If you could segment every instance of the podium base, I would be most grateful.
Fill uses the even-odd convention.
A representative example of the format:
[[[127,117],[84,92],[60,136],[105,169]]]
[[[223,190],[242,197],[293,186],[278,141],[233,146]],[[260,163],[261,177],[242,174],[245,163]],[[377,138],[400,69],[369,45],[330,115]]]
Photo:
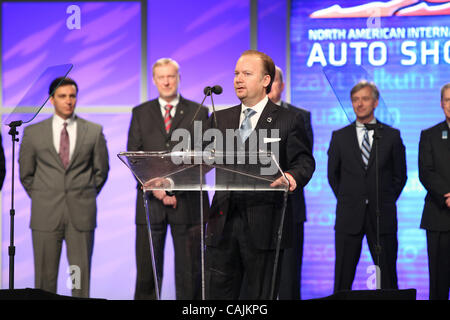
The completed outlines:
[[[340,291],[333,294],[327,297],[316,299],[314,300],[416,300],[416,289],[393,290],[387,289],[380,289],[378,290],[356,290]]]
[[[60,295],[53,293],[48,292],[41,289],[35,289],[27,288],[25,289],[14,289],[0,290],[0,300],[95,300],[90,298],[82,298],[67,296]],[[99,299],[94,299],[97,300]]]

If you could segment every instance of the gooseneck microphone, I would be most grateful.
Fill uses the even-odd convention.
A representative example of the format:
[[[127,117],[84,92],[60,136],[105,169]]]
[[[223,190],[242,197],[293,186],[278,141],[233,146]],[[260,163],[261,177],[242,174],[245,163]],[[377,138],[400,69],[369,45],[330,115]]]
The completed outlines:
[[[222,87],[218,85],[212,86],[214,87],[209,86],[205,87],[203,91],[205,95],[194,116],[192,120],[190,125],[192,126],[193,122],[194,122],[197,115],[203,105],[204,102],[207,96],[211,96],[212,107],[213,109],[213,114],[216,127],[217,127],[216,112],[213,100],[212,94],[220,95],[223,91]]]
[[[204,94],[207,96],[212,95],[212,93],[217,94],[215,95],[220,95],[223,91],[222,87],[218,85],[216,85],[212,87],[208,86],[204,88]]]

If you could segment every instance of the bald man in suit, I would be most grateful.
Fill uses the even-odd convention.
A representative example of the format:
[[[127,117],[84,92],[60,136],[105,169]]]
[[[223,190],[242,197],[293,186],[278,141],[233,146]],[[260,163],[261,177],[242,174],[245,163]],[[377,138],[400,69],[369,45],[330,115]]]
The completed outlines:
[[[107,179],[109,168],[107,145],[100,125],[90,122],[74,114],[79,86],[71,79],[58,78],[53,81],[49,88],[50,100],[54,107],[54,115],[46,120],[30,125],[25,128],[19,154],[20,180],[31,199],[31,223],[35,271],[35,287],[51,292],[56,293],[58,271],[62,242],[66,242],[68,259],[74,281],[72,285],[72,295],[78,297],[89,297],[91,260],[93,249],[97,210],[96,199]]]

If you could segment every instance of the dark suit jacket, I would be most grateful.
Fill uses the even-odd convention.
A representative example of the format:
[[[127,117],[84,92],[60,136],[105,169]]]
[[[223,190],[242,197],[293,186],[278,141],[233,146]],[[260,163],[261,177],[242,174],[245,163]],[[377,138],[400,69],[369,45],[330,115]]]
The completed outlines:
[[[328,181],[337,199],[335,231],[350,234],[357,234],[361,232],[364,222],[366,206],[368,202],[369,217],[372,221],[372,225],[376,226],[376,199],[375,166],[375,151],[373,142],[367,171],[364,167],[356,132],[355,123],[333,132],[328,152]],[[379,131],[381,136],[379,140],[379,175],[380,209],[381,213],[380,222],[380,233],[395,233],[397,229],[396,202],[407,180],[405,150],[398,130],[383,124]]]
[[[92,122],[76,117],[77,125],[77,135],[75,149],[67,169],[64,168],[53,144],[52,118],[25,127],[19,154],[20,180],[26,191],[31,198],[32,202],[30,227],[34,230],[45,231],[54,231],[58,225],[67,209],[73,224],[79,231],[93,231],[96,226],[96,198],[106,181],[109,170],[109,161],[106,143],[101,126]]]
[[[315,169],[315,161],[307,145],[308,144],[304,127],[299,115],[278,106],[269,100],[263,111],[255,128],[254,133],[258,134],[258,129],[279,129],[279,163],[282,170],[290,173],[296,181],[298,189],[304,187],[309,181]],[[245,213],[253,243],[258,249],[274,249],[276,244],[276,237],[280,221],[282,205],[282,192],[267,192],[240,192],[245,208]],[[206,241],[208,245],[215,246],[219,244],[223,234],[223,230],[230,208],[231,192],[221,191],[215,193],[210,212]],[[241,104],[228,109],[216,112],[216,116],[218,128],[225,138],[227,129],[238,129],[240,120]],[[282,247],[290,246],[290,239],[289,234],[292,228],[286,228],[292,221],[292,217],[286,216],[285,220],[282,243]],[[212,116],[206,128],[214,127],[214,116]],[[224,142],[224,147],[228,144]],[[216,181],[220,178],[216,177]]]
[[[419,179],[427,191],[420,228],[432,231],[450,231],[450,210],[445,203],[445,199],[443,195],[450,192],[450,131],[446,122],[444,121],[426,130],[422,131],[419,144]],[[447,132],[447,139],[442,138],[443,132]]]
[[[166,133],[160,105],[157,99],[152,100],[135,107],[132,112],[132,117],[128,135],[127,151],[170,151],[179,141],[171,142],[171,135],[174,130],[180,128],[188,129],[193,137],[193,124],[191,127],[191,122],[200,104],[180,97],[180,101],[176,107],[176,112],[172,122],[170,134]],[[199,197],[185,192],[177,193],[177,214],[172,215],[172,222],[183,224],[194,224],[200,222],[199,207]],[[150,201],[151,223],[161,223],[166,217],[166,212],[168,207],[164,206],[161,201],[156,199],[151,196]],[[136,203],[136,224],[146,224],[146,218],[142,191],[139,184]],[[202,107],[196,116],[196,120],[205,121],[208,117],[208,108]]]
[[[293,212],[293,221],[299,223],[306,221],[306,208],[304,192],[303,188],[297,188],[289,197],[288,201],[289,205]],[[309,147],[312,154],[313,148],[313,132],[311,122],[311,114],[308,110],[298,107],[292,105],[283,101],[282,102],[281,106],[286,107],[287,109],[300,114],[304,123],[306,134],[308,138]]]
[[[1,190],[3,185],[6,173],[5,158],[4,151],[2,143],[2,138],[0,134],[0,190]]]

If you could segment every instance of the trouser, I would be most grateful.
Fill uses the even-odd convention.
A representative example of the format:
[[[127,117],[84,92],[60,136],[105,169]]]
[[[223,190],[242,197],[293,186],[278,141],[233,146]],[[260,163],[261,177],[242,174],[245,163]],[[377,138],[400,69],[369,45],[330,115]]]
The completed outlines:
[[[72,296],[77,297],[89,297],[90,285],[90,276],[91,262],[94,240],[94,231],[80,231],[75,228],[66,214],[60,226],[56,231],[48,232],[44,231],[32,230],[35,276],[35,287],[53,293],[57,293],[57,282],[60,258],[63,239],[66,242],[67,254],[69,264],[68,279],[67,284],[71,284]]]
[[[181,225],[171,224],[170,227],[174,245],[175,265],[175,274],[176,300],[189,300],[201,298],[201,276],[200,225]],[[135,299],[154,299],[156,298],[149,240],[148,229],[147,225],[136,225],[136,254],[137,274],[135,295]],[[161,289],[164,265],[164,252],[167,229],[167,224],[153,224],[151,228],[157,274],[159,285],[159,289]]]
[[[365,234],[373,261],[377,264],[375,251],[377,242],[375,226],[373,226],[368,218],[368,213],[366,210],[366,217],[362,232],[354,235],[338,232],[335,235],[335,249],[336,253],[335,268],[335,277],[334,292],[345,290],[351,290],[361,252],[363,238]],[[398,289],[398,284],[396,266],[398,246],[397,233],[390,234],[381,234],[380,237],[381,252],[380,256],[381,286],[382,289]]]
[[[429,300],[448,300],[449,296],[450,276],[450,232],[427,231],[427,246],[429,270]]]

